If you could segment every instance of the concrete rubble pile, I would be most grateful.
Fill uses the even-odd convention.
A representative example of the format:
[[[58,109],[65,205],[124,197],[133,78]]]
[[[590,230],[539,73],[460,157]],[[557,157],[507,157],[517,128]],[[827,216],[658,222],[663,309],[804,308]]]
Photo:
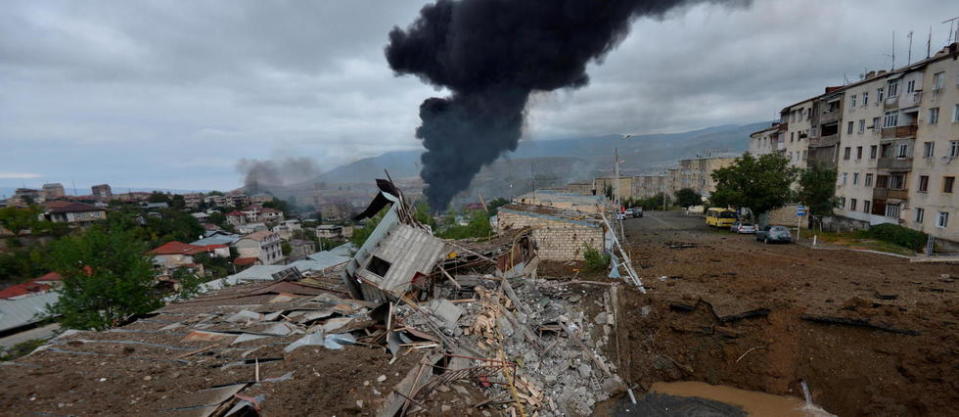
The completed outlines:
[[[445,242],[430,235],[426,244],[397,248],[418,226],[398,190],[386,181],[380,183],[383,197],[394,204],[359,253],[352,268],[347,268],[346,280],[358,297],[385,301],[389,306],[385,341],[394,358],[410,351],[426,351],[429,359],[422,364],[433,369],[429,372],[417,367],[393,391],[394,402],[387,400],[377,415],[450,413],[457,407],[468,414],[481,409],[482,414],[557,416],[590,414],[594,404],[625,388],[622,380],[614,374],[616,367],[603,356],[615,323],[607,292],[594,303],[601,311],[595,318],[587,317],[576,304],[583,296],[571,293],[568,286],[535,278],[538,260],[527,230],[516,231],[497,242]],[[451,385],[469,393],[464,384],[487,398],[470,401],[449,397]],[[390,275],[398,268],[411,264],[419,266],[404,271],[403,280],[391,280]],[[378,207],[376,199],[367,213],[377,213],[385,204],[382,198]]]
[[[548,281],[531,279],[523,276],[505,281],[487,275],[485,282],[473,288],[478,297],[473,301],[452,303],[446,300],[433,300],[420,311],[410,306],[398,306],[395,317],[403,330],[414,329],[421,333],[429,333],[428,320],[440,322],[444,333],[456,342],[447,371],[425,384],[423,390],[437,390],[454,383],[480,383],[490,403],[499,404],[495,411],[506,414],[550,416],[589,415],[595,403],[607,399],[612,393],[623,390],[623,381],[614,374],[615,366],[604,358],[601,352],[610,339],[613,313],[604,310],[592,319],[577,311],[573,302],[582,298],[561,287],[550,286]],[[416,398],[429,402],[432,392],[420,392]],[[505,290],[507,286],[515,286],[515,303]],[[590,339],[589,334],[599,334],[595,345]],[[459,372],[469,377],[456,378]],[[418,411],[418,407],[412,407],[411,412]]]
[[[514,230],[488,239],[449,241],[434,237],[431,230],[415,220],[415,212],[391,182],[379,180],[381,192],[363,215],[368,216],[387,210],[364,245],[340,264],[303,264],[303,271],[292,265],[248,270],[222,282],[211,283],[204,297],[172,303],[119,328],[103,332],[69,331],[23,359],[23,366],[58,369],[64,361],[123,361],[123,371],[83,365],[110,375],[95,379],[101,390],[109,385],[130,416],[154,412],[202,417],[274,415],[307,394],[324,413],[335,407],[339,415],[470,415],[563,416],[590,415],[595,404],[626,388],[604,352],[618,352],[614,329],[617,285],[537,279],[538,257],[529,230]],[[47,413],[51,407],[75,407],[79,416],[98,406],[82,395],[68,400],[57,398],[32,403],[37,412]],[[176,386],[147,387],[173,380]],[[156,388],[164,395],[152,395]]]

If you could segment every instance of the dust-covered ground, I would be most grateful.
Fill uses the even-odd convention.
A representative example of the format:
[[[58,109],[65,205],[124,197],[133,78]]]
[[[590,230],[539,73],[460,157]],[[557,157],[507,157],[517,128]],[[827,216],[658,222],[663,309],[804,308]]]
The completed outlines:
[[[940,264],[912,264],[902,258],[840,250],[813,249],[795,244],[766,246],[749,235],[738,235],[705,227],[702,218],[652,212],[643,218],[626,220],[626,230],[634,265],[648,287],[648,295],[629,290],[621,300],[623,362],[622,376],[643,391],[656,381],[694,380],[746,389],[801,397],[800,380],[809,383],[815,402],[838,416],[928,416],[959,415],[959,383],[956,379],[959,367],[959,266]]]

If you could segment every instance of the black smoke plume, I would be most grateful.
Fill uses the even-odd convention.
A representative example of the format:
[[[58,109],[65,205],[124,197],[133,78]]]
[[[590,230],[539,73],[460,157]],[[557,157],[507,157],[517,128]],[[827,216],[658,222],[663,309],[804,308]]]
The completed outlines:
[[[416,132],[427,151],[422,156],[423,167],[420,175],[427,184],[426,193],[432,209],[443,210],[457,192],[467,188],[477,172],[505,152],[515,150],[522,131],[527,100],[531,92],[583,87],[590,81],[585,71],[590,60],[599,60],[627,35],[632,20],[643,15],[659,18],[675,7],[709,0],[439,0],[423,7],[418,18],[405,30],[396,27],[390,32],[385,54],[392,69],[398,74],[413,74],[430,84],[452,90],[450,97],[426,99],[420,106],[421,125]],[[746,4],[749,0],[710,0],[714,3]]]

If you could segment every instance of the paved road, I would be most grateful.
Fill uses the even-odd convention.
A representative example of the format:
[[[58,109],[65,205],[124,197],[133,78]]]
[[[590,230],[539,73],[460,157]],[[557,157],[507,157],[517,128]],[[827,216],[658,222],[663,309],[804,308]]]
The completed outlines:
[[[630,218],[625,221],[625,227],[627,231],[627,237],[631,232],[644,231],[693,231],[706,232],[710,230],[702,216],[695,215],[685,216],[680,212],[676,211],[649,211],[641,218]]]

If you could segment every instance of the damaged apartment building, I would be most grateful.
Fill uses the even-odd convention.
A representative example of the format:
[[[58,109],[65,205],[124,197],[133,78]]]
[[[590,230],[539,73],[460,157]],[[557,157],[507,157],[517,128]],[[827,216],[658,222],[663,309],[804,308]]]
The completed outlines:
[[[332,415],[400,416],[404,415],[549,416],[590,415],[596,403],[629,388],[618,373],[624,364],[618,353],[617,328],[623,314],[617,307],[623,284],[539,278],[537,266],[559,252],[548,246],[556,227],[576,224],[575,238],[603,245],[601,200],[554,195],[517,202],[504,210],[501,233],[485,239],[443,240],[415,220],[414,209],[391,181],[378,180],[379,191],[362,217],[386,212],[368,239],[351,254],[339,249],[287,265],[258,265],[229,277],[202,285],[204,294],[195,299],[176,302],[105,331],[68,331],[6,367],[6,376],[31,386],[51,386],[50,374],[70,383],[72,388],[42,390],[28,396],[1,397],[22,413],[42,415],[161,415],[202,417]],[[544,223],[528,222],[520,217],[539,218],[544,210],[579,214],[574,223],[550,218]],[[595,207],[595,213],[574,211],[572,207]]]
[[[859,228],[886,223],[897,224],[932,235],[940,246],[954,248],[959,241],[959,200],[955,183],[959,168],[956,161],[959,157],[959,44],[953,43],[927,58],[900,68],[865,72],[861,80],[837,87],[827,87],[822,94],[785,107],[778,122],[751,135],[749,149],[753,154],[780,153],[795,167],[804,168],[816,165],[835,169],[837,173],[836,195],[838,202],[835,220],[845,228]]]

